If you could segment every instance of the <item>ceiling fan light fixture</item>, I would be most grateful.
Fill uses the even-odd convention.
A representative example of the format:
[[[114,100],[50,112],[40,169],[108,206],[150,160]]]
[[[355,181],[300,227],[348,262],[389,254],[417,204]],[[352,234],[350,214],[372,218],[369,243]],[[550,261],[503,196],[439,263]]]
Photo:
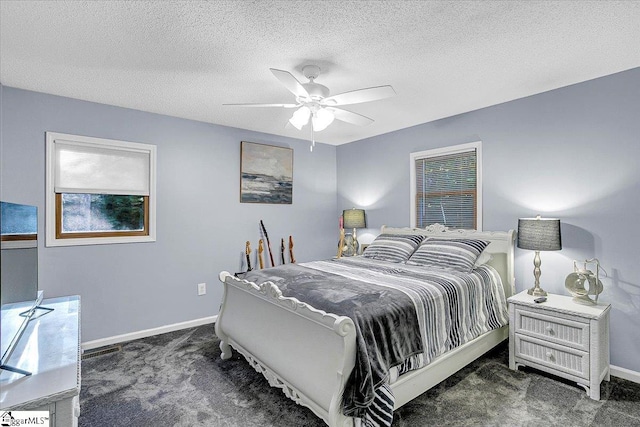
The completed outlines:
[[[307,124],[311,115],[311,110],[307,106],[303,106],[295,111],[293,115],[289,121],[294,127],[300,130]]]
[[[334,113],[332,111],[322,108],[315,112],[312,118],[312,124],[314,131],[318,132],[323,130],[327,127],[334,121],[335,117]]]

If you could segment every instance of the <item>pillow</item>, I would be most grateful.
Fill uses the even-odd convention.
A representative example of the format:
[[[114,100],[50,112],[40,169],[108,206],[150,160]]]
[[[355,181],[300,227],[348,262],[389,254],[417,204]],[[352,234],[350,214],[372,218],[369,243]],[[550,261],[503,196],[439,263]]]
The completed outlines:
[[[407,260],[414,252],[425,236],[415,235],[385,234],[380,234],[364,251],[362,256],[367,258],[399,263]]]
[[[486,264],[492,260],[493,256],[485,251],[483,251],[478,258],[474,264],[474,268]]]
[[[446,239],[430,238],[425,240],[409,259],[406,264],[432,267],[442,269],[450,269],[465,272],[471,272],[476,261],[482,252],[490,242],[473,239]]]

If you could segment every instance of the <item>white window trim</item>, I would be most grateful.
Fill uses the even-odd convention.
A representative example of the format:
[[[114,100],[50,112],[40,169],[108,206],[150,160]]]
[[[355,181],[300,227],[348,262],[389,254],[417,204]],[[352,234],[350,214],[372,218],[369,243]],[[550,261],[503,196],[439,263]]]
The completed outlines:
[[[416,159],[452,154],[470,151],[476,149],[476,159],[477,163],[476,168],[477,178],[476,183],[477,187],[476,194],[476,207],[477,211],[476,220],[476,231],[482,231],[482,211],[482,141],[478,141],[469,143],[410,153],[410,226],[415,228],[417,223],[415,202],[416,190],[416,176],[415,163]]]
[[[45,207],[45,243],[46,247],[131,243],[152,242],[156,241],[156,146],[154,145],[107,139],[50,132],[46,132],[46,184]],[[80,238],[68,238],[60,239],[56,238],[55,186],[55,164],[54,145],[56,139],[77,143],[82,145],[91,144],[97,144],[117,150],[119,148],[136,149],[150,152],[149,187],[149,234],[145,236],[100,237]]]

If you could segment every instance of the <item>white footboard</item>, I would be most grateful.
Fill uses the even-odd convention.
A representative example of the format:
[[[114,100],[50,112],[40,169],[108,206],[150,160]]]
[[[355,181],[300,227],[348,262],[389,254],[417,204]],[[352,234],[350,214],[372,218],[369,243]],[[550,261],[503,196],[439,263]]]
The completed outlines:
[[[283,297],[277,286],[268,282],[260,286],[237,278],[225,271],[218,276],[225,286],[221,308],[215,326],[215,331],[221,341],[222,359],[231,357],[231,346],[242,354],[254,368],[265,376],[271,385],[282,389],[287,396],[299,404],[308,407],[330,426],[349,426],[353,424],[352,419],[341,414],[341,398],[345,383],[354,365],[356,333],[354,323],[350,318],[324,312],[294,298]]]

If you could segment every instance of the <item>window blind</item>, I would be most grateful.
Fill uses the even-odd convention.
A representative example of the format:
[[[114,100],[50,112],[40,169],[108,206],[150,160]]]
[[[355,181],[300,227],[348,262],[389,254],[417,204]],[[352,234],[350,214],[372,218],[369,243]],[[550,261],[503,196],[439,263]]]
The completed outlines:
[[[150,191],[150,173],[151,155],[150,151],[119,147],[108,147],[92,144],[60,140],[55,140],[54,149],[55,174],[54,179],[54,192],[59,193],[78,193],[149,196]]]
[[[417,158],[415,161],[416,191],[415,207],[416,211],[416,226],[422,228],[431,224],[439,223],[453,229],[476,229],[477,165],[476,149],[467,151],[437,156]]]

